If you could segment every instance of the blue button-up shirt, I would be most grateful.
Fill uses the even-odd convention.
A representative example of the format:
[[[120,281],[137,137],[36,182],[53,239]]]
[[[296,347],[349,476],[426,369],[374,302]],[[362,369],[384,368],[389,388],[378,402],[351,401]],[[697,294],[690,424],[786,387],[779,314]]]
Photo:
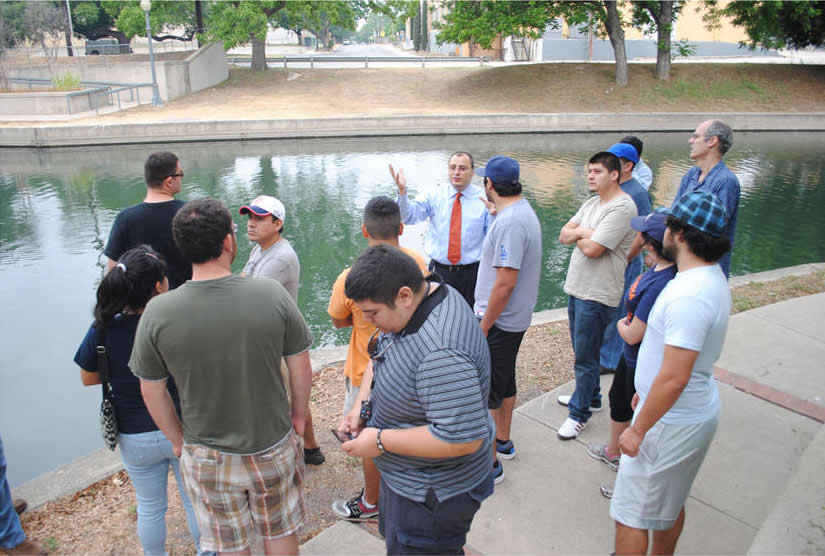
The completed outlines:
[[[429,219],[429,225],[425,237],[424,250],[430,258],[444,265],[452,264],[447,257],[452,210],[457,190],[450,184],[440,186],[426,194],[422,200],[409,200],[407,195],[398,195],[397,199],[403,223],[412,225]],[[481,197],[484,193],[480,186],[469,184],[461,193],[462,218],[461,223],[461,257],[458,263],[462,265],[474,263],[480,260],[483,241],[492,219]]]
[[[726,208],[728,215],[728,224],[723,233],[727,235],[731,243],[731,250],[724,254],[718,262],[724,272],[725,276],[729,278],[730,270],[730,261],[736,230],[740,192],[740,185],[738,179],[721,160],[717,165],[713,167],[703,181],[699,182],[701,168],[697,166],[690,169],[683,178],[673,203],[685,194],[697,190],[709,192],[717,196]]]

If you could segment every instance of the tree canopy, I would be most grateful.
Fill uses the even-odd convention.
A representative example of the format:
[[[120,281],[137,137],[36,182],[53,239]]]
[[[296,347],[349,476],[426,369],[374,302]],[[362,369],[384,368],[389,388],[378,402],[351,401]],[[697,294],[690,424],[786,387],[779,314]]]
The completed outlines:
[[[743,27],[750,39],[749,45],[752,49],[758,47],[767,48],[804,48],[810,46],[819,47],[825,45],[825,1],[783,1],[779,0],[765,1],[749,1],[734,1],[721,9],[721,13],[730,17],[734,25]]]

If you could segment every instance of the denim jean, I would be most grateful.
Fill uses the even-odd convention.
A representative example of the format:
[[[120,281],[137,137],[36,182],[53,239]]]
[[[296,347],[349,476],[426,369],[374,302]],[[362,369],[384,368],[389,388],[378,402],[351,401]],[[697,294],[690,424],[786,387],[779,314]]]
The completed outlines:
[[[165,516],[167,508],[167,483],[169,467],[173,470],[185,511],[189,530],[195,544],[196,549],[200,555],[200,535],[192,505],[183,485],[178,460],[174,453],[172,446],[160,430],[134,434],[120,434],[119,443],[122,460],[136,491],[138,522],[138,534],[145,555],[166,554],[166,527]]]
[[[605,331],[600,352],[600,366],[610,369],[615,370],[625,347],[625,343],[618,333],[616,322],[621,318],[625,318],[626,308],[626,299],[629,288],[641,273],[643,264],[642,259],[642,255],[638,255],[634,260],[629,262],[625,270],[624,285],[623,291],[619,306],[615,317]]]
[[[587,422],[591,414],[589,407],[601,407],[601,399],[599,369],[599,355],[605,328],[616,319],[617,308],[607,306],[595,301],[588,301],[569,296],[568,314],[570,334],[574,352],[575,390],[568,404],[569,416],[574,420],[581,423]]]
[[[15,547],[27,539],[23,530],[19,519],[13,505],[13,501],[11,491],[7,479],[7,465],[4,453],[2,439],[0,436],[0,549],[10,549]]]

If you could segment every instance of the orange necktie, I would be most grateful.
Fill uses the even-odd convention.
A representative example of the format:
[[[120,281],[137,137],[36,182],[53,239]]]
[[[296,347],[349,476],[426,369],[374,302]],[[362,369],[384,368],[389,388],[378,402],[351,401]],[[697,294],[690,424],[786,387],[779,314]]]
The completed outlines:
[[[455,265],[460,261],[461,255],[461,205],[460,203],[461,193],[457,193],[455,199],[452,210],[450,226],[450,232],[448,246],[448,252],[447,256],[450,263]]]

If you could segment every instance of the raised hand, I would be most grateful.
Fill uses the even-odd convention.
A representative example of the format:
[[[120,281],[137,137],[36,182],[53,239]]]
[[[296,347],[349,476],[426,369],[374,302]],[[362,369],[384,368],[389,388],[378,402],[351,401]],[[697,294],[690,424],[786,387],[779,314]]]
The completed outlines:
[[[398,190],[398,194],[402,196],[406,194],[406,188],[407,182],[402,168],[399,168],[397,172],[395,170],[392,164],[389,164],[389,170],[391,175],[396,184]]]

